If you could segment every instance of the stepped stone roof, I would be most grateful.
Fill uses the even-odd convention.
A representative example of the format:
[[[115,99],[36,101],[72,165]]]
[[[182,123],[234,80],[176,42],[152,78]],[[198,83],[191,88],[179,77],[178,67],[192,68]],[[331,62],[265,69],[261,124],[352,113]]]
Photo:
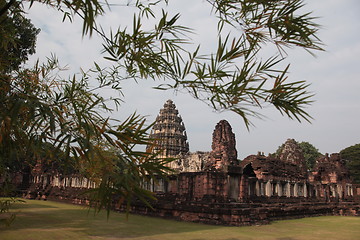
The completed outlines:
[[[302,151],[300,147],[297,142],[293,139],[288,139],[284,144],[284,146],[279,156],[280,157],[265,156],[260,153],[257,155],[251,155],[247,157],[242,161],[240,165],[245,168],[250,163],[256,174],[258,179],[262,179],[266,181],[271,179],[275,180],[294,181],[305,181],[308,176],[305,159]]]
[[[187,141],[187,137],[185,127],[182,119],[175,105],[172,100],[167,100],[164,105],[156,119],[154,126],[150,135],[151,138],[155,139],[156,144],[155,151],[163,151],[163,157],[175,157],[179,155],[185,154],[189,152],[189,145]]]
[[[287,161],[283,161],[278,158],[270,156],[265,156],[260,154],[256,155],[251,155],[247,157],[242,161],[241,160],[240,166],[244,168],[250,163],[255,173],[257,178],[265,181],[272,180],[289,181],[287,180],[294,181],[305,181],[307,178],[307,171],[302,169],[297,165],[293,163]]]

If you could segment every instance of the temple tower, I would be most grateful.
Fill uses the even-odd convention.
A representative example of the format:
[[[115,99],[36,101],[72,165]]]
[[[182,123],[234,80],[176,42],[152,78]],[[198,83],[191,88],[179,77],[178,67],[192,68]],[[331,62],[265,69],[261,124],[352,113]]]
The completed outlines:
[[[180,115],[179,115],[175,105],[172,100],[167,100],[157,117],[150,136],[153,139],[155,139],[156,145],[154,148],[154,151],[163,151],[160,157],[178,157],[189,152],[189,145],[187,141],[187,137],[184,124]],[[176,168],[175,166],[170,166]],[[173,163],[170,164],[173,165]]]
[[[235,146],[236,144],[235,139],[235,135],[232,131],[230,124],[225,120],[221,120],[216,126],[213,135],[212,146],[212,150],[210,154],[210,159],[209,163],[211,164],[211,168],[214,168],[218,170],[222,170],[226,169],[226,166],[231,165],[237,165],[237,151]]]
[[[301,170],[306,172],[307,167],[306,164],[305,158],[301,148],[300,147],[297,142],[293,139],[287,139],[287,140],[284,144],[283,148],[279,156],[279,160],[290,163],[298,166]]]

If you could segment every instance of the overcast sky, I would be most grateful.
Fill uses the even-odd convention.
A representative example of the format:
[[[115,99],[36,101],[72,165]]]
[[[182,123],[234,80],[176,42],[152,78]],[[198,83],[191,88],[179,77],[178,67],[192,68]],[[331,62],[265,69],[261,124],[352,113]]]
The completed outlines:
[[[149,81],[142,81],[137,84],[131,81],[124,85],[125,102],[119,112],[114,113],[113,117],[121,120],[134,111],[147,116],[150,121],[154,120],[167,99],[172,99],[176,105],[182,117],[186,127],[191,151],[207,151],[211,150],[212,133],[216,123],[222,119],[228,120],[231,125],[236,136],[238,155],[240,159],[260,151],[266,154],[273,152],[288,138],[293,138],[299,142],[304,141],[310,142],[323,153],[329,153],[338,152],[344,148],[355,144],[360,143],[360,71],[360,0],[306,0],[306,9],[313,11],[315,16],[321,17],[316,21],[323,26],[319,34],[325,45],[326,52],[318,52],[316,58],[302,50],[289,50],[290,74],[290,80],[307,80],[311,85],[310,90],[316,94],[314,98],[315,103],[307,109],[314,119],[311,124],[305,122],[299,123],[282,116],[277,111],[270,109],[264,109],[261,113],[266,114],[267,120],[252,119],[255,126],[248,131],[240,117],[230,112],[217,113],[203,103],[195,100],[186,94],[179,93],[158,91],[151,89],[156,83]],[[37,44],[37,53],[30,58],[30,63],[37,59],[43,61],[52,53],[56,54],[62,64],[69,66],[69,74],[80,72],[80,67],[86,70],[92,65],[94,61],[104,63],[100,40],[95,37],[89,39],[81,36],[81,21],[76,19],[74,23],[62,23],[62,15],[53,10],[35,3],[33,7],[28,11],[28,16],[36,27],[41,28]],[[182,14],[181,23],[191,27],[198,33],[192,38],[206,47],[210,47],[212,42],[215,38],[215,29],[210,27],[215,25],[217,20],[210,16],[210,10],[204,0],[172,0],[170,12]],[[101,19],[101,23],[106,27],[114,29],[132,19],[131,15],[125,7],[112,7],[112,11]]]

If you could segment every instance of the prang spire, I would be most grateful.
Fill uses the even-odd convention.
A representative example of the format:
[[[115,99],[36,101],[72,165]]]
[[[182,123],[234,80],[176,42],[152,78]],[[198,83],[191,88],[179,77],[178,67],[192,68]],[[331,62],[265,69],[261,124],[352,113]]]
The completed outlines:
[[[177,157],[180,155],[185,154],[189,152],[189,145],[187,141],[187,137],[184,124],[181,117],[178,112],[175,105],[172,100],[167,100],[156,119],[154,126],[150,135],[151,138],[156,140],[156,147],[153,149],[156,151],[163,151],[161,157]]]

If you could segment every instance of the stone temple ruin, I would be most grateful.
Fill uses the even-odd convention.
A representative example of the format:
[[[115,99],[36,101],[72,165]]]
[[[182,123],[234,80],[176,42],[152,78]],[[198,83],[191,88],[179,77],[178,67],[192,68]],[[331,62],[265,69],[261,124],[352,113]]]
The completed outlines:
[[[222,120],[217,124],[213,133],[212,152],[201,152],[189,153],[189,146],[184,125],[173,102],[168,99],[156,120],[151,137],[157,140],[157,147],[155,151],[164,151],[163,157],[174,157],[178,159],[171,163],[170,167],[176,170],[176,181],[170,181],[155,188],[159,191],[167,193],[171,192],[175,193],[186,191],[191,195],[195,194],[199,198],[214,192],[212,188],[219,190],[223,184],[224,188],[220,195],[224,200],[241,201],[250,199],[254,201],[257,197],[284,197],[288,198],[295,197],[316,198],[320,197],[328,199],[334,198],[343,199],[354,195],[349,173],[345,166],[345,163],[338,154],[327,155],[318,159],[313,171],[308,171],[303,153],[294,139],[288,139],[285,143],[283,149],[278,158],[261,154],[251,155],[241,161],[237,160],[237,151],[235,145],[235,136],[230,125],[226,120]],[[183,189],[179,180],[191,175],[192,187],[188,186]],[[215,176],[221,177],[214,182],[222,181],[222,184],[211,186],[212,181]],[[190,178],[185,181],[190,182]],[[187,191],[191,189],[192,193]]]
[[[206,170],[223,170],[228,165],[235,165],[237,162],[237,152],[235,146],[235,135],[232,131],[230,124],[225,120],[220,121],[216,126],[213,136],[212,151],[210,152],[200,152],[190,153],[185,127],[181,117],[172,100],[168,100],[164,105],[157,117],[150,136],[158,144],[153,151],[160,151],[160,157],[176,158],[177,160],[170,163],[169,167],[173,168],[177,173],[184,172],[198,172]]]
[[[225,120],[221,120],[215,127],[212,137],[212,150],[208,152],[200,152],[190,153],[184,124],[174,103],[169,99],[157,117],[150,136],[156,140],[157,145],[152,151],[160,151],[162,157],[173,157],[177,159],[168,165],[175,171],[165,180],[161,179],[157,182],[143,187],[154,192],[158,200],[152,203],[154,208],[150,209],[141,202],[135,200],[132,207],[132,211],[141,214],[173,218],[181,220],[215,224],[236,225],[234,226],[265,223],[272,220],[299,217],[323,215],[353,215],[358,216],[360,212],[360,204],[344,161],[339,154],[326,155],[318,159],[312,171],[307,170],[305,159],[301,150],[294,139],[288,139],[279,157],[267,156],[260,153],[251,155],[240,161],[237,156],[235,136],[229,123]],[[87,200],[75,195],[78,190],[94,187],[92,182],[80,176],[61,176],[45,175],[39,173],[32,177],[32,192],[41,190],[47,198],[64,199],[77,203],[87,204]],[[121,210],[119,206],[114,208]]]
[[[164,104],[164,108],[160,110],[160,114],[157,116],[156,121],[153,127],[151,132],[150,137],[155,140],[156,147],[153,150],[160,153],[159,157],[163,157],[176,158],[179,156],[183,156],[189,152],[189,144],[187,141],[187,137],[184,124],[180,115],[179,115],[175,105],[170,99]],[[169,167],[170,167],[179,171],[183,171],[184,167],[183,162],[185,161],[175,161],[170,163]],[[189,169],[189,166],[186,166],[185,169]]]
[[[344,214],[359,215],[359,205],[353,202],[354,190],[349,173],[344,162],[339,154],[327,155],[318,159],[313,171],[308,171],[305,159],[301,149],[293,138],[287,140],[279,157],[265,156],[263,154],[251,155],[241,161],[237,159],[237,151],[235,145],[235,136],[230,125],[226,120],[222,120],[217,124],[213,133],[212,151],[190,153],[185,128],[173,102],[169,99],[160,111],[153,129],[152,138],[157,139],[158,149],[164,152],[164,157],[174,157],[178,159],[169,165],[177,173],[170,176],[168,181],[159,180],[157,184],[147,186],[148,190],[156,192],[159,200],[154,203],[155,212],[141,205],[135,205],[133,210],[138,213],[171,217],[184,220],[218,224],[241,225],[265,222],[272,219],[276,219],[327,214]]]

